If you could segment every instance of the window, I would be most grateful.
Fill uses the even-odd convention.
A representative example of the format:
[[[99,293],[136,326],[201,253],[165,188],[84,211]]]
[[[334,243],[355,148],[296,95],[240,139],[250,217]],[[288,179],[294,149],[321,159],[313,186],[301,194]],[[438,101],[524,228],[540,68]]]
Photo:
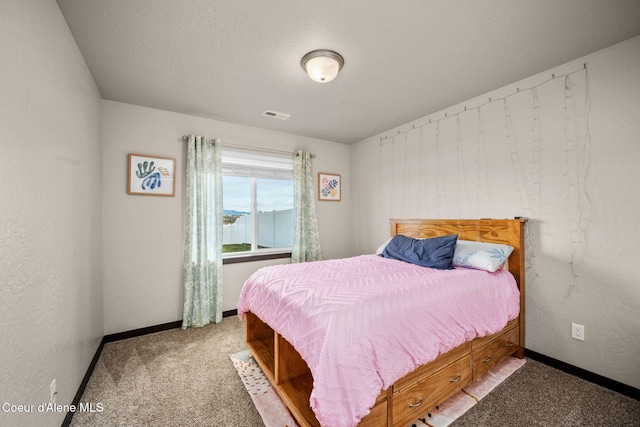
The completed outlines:
[[[293,228],[293,159],[269,155],[224,149],[222,153],[223,207],[223,257],[287,252],[291,252]]]

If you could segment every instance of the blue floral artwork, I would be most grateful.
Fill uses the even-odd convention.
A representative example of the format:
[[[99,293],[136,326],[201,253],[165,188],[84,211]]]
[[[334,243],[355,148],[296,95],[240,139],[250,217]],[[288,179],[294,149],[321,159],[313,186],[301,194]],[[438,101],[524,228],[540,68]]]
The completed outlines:
[[[319,191],[319,200],[327,200],[338,201],[341,199],[340,190],[340,175],[328,174],[323,173],[319,173],[318,179]]]
[[[129,194],[161,195],[166,196],[173,196],[175,187],[174,173],[175,167],[175,159],[144,155],[133,154],[129,154]]]
[[[143,190],[149,189],[153,189],[161,187],[162,182],[161,179],[161,174],[158,172],[152,173],[155,169],[154,162],[145,161],[137,164],[138,170],[135,175],[142,180],[142,186],[141,186]]]

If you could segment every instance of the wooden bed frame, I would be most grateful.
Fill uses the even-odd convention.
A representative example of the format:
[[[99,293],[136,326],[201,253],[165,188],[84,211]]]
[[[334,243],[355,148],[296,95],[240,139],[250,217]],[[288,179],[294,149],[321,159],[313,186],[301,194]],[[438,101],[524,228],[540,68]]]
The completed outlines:
[[[391,220],[391,235],[401,234],[417,238],[425,238],[455,234],[459,235],[458,239],[507,244],[515,248],[508,261],[508,268],[515,278],[520,291],[520,316],[509,322],[504,329],[494,335],[467,342],[424,365],[397,381],[386,390],[382,390],[370,412],[358,425],[363,427],[404,425],[422,416],[509,356],[524,357],[524,305],[525,297],[524,248],[524,219],[506,220],[488,219],[466,220],[411,219],[407,220]],[[308,403],[314,382],[307,365],[292,345],[249,311],[246,315],[246,336],[247,346],[271,383],[301,427],[321,426]]]

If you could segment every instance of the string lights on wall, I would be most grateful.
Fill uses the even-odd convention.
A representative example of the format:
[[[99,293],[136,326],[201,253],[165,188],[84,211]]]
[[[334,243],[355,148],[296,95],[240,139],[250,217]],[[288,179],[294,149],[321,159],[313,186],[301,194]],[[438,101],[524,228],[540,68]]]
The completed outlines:
[[[473,110],[477,110],[493,102],[504,101],[522,91],[531,90],[531,91],[544,85],[551,81],[560,78],[565,78],[582,71],[587,71],[587,64],[583,63],[583,68],[561,75],[551,74],[551,78],[544,81],[533,86],[523,89],[522,90],[518,87],[515,92],[512,92],[502,97],[496,98],[489,97],[488,101],[470,108],[464,106],[462,111],[452,114],[451,115],[445,112],[443,117],[436,119],[429,118],[428,122],[418,126],[414,125],[410,128],[403,130],[397,130],[397,134],[381,136],[380,139],[382,141],[397,135],[412,131],[418,127],[423,127],[435,122],[460,115],[465,112]]]
[[[485,102],[471,107],[465,106],[457,113],[447,112],[437,118],[425,118],[404,129],[398,129],[379,138],[378,161],[379,232],[382,237],[388,232],[388,218],[413,217],[491,217],[492,206],[501,205],[493,211],[514,210],[514,214],[537,220],[528,223],[526,246],[539,244],[541,218],[558,214],[566,219],[569,244],[567,255],[573,279],[565,295],[565,299],[579,282],[580,276],[574,268],[581,261],[586,244],[587,226],[590,220],[590,200],[585,183],[589,164],[590,148],[589,117],[590,102],[588,68],[585,62],[582,67],[565,74],[551,74],[550,78],[526,88],[518,87],[503,97],[491,97]],[[529,247],[526,253],[530,279],[535,279],[535,248]],[[554,80],[558,84],[541,89]],[[491,104],[497,108],[484,108]],[[545,123],[541,124],[541,114]]]

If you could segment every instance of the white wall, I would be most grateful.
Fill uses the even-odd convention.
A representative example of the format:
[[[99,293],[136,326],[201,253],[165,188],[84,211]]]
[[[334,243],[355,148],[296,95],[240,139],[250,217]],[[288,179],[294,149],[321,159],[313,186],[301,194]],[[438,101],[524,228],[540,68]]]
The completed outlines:
[[[0,165],[0,404],[36,405],[49,402],[49,384],[56,378],[59,404],[70,404],[103,336],[101,248],[101,98],[55,0],[9,0],[0,2]],[[29,414],[0,411],[0,426],[60,426],[66,414],[53,412]]]
[[[182,319],[183,296],[182,279],[184,160],[187,153],[181,136],[191,133],[221,139],[223,143],[290,151],[300,148],[310,150],[316,154],[313,165],[315,172],[331,172],[341,174],[345,185],[342,202],[317,202],[317,212],[322,246],[325,258],[338,258],[352,255],[353,251],[349,236],[350,201],[349,184],[349,147],[342,144],[239,125],[204,118],[109,101],[103,101],[104,233],[104,293],[105,335]],[[177,173],[176,196],[172,198],[128,195],[126,189],[127,153],[137,153],[171,157],[177,160]],[[235,310],[241,287],[248,276],[259,267],[267,264],[289,262],[288,259],[268,262],[224,265],[224,287],[223,310]]]
[[[528,217],[526,312],[526,348],[635,387],[640,387],[640,366],[637,362],[640,349],[640,280],[637,271],[637,243],[640,238],[640,206],[637,170],[640,148],[640,38],[636,38],[581,59],[367,139],[352,145],[351,164],[354,239],[357,253],[371,252],[389,235],[388,218],[427,218]],[[571,322],[585,325],[585,342],[570,338]],[[572,98],[565,98],[564,77],[542,82],[575,70],[570,79]],[[534,109],[534,94],[529,88],[537,86],[538,110]],[[588,84],[582,66],[588,64]]]

